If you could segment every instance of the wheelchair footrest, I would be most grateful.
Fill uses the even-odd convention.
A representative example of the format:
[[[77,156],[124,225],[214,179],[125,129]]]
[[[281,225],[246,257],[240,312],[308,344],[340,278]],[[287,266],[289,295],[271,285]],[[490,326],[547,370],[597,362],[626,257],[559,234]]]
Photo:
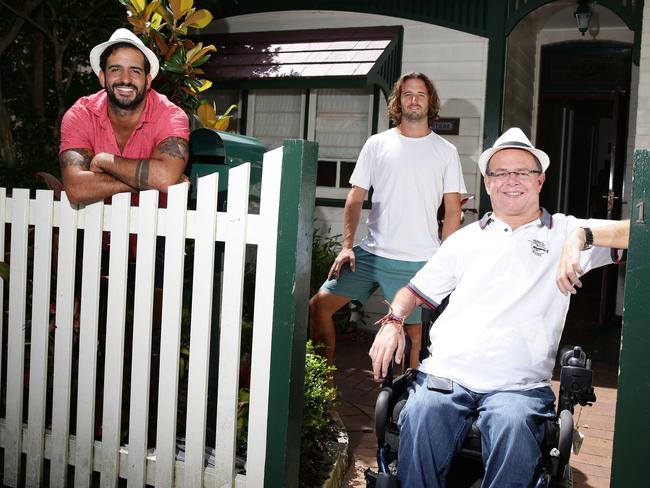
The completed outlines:
[[[397,476],[386,473],[378,473],[374,472],[368,467],[364,473],[366,481],[366,488],[399,488],[400,484]]]

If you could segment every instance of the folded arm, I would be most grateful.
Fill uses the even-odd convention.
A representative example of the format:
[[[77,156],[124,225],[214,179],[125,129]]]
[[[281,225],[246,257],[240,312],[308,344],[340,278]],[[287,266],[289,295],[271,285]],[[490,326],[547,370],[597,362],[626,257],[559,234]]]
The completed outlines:
[[[158,144],[149,158],[137,159],[125,158],[105,153],[96,154],[91,162],[90,169],[92,171],[107,173],[126,184],[139,190],[156,189],[164,193],[168,192],[168,187],[185,180],[183,177],[185,168],[189,157],[188,141],[180,137],[168,137]]]
[[[106,153],[93,154],[89,148],[71,149],[60,154],[60,163],[64,187],[69,199],[74,203],[88,203],[100,200],[121,192],[156,189],[164,193],[168,192],[168,187],[186,180],[184,172],[189,156],[188,141],[179,137],[169,137],[160,142],[149,158],[137,159],[125,158]]]
[[[59,160],[63,183],[68,199],[73,203],[90,203],[102,200],[115,194],[123,192],[136,192],[135,188],[119,180],[108,173],[91,171],[90,166],[93,156],[92,151],[87,148],[75,148],[66,150],[59,155]]]
[[[572,232],[565,241],[556,276],[556,283],[561,292],[566,295],[577,293],[576,287],[580,288],[583,284],[578,277],[584,273],[580,264],[580,253],[584,248],[586,241],[586,234],[584,228],[581,227]],[[627,249],[629,240],[630,224],[630,220],[624,220],[620,221],[614,221],[610,224],[598,227],[591,228],[593,236],[593,245],[599,247],[605,247],[617,249]]]
[[[386,320],[376,335],[370,350],[369,355],[372,361],[373,373],[375,380],[386,376],[390,362],[395,357],[396,363],[400,363],[404,352],[405,342],[403,326],[403,319],[407,317],[416,307],[423,303],[417,296],[410,292],[407,287],[403,287],[397,293],[391,304],[391,314],[401,319],[401,324],[399,319],[390,319]]]

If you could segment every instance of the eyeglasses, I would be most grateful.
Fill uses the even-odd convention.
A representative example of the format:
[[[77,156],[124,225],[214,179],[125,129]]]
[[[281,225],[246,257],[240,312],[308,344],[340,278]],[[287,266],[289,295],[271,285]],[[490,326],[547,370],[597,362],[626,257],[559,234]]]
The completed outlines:
[[[514,175],[516,179],[524,179],[529,177],[535,174],[541,174],[541,170],[519,170],[517,171],[506,171],[488,172],[487,176],[494,178],[498,180],[506,180],[510,175]]]

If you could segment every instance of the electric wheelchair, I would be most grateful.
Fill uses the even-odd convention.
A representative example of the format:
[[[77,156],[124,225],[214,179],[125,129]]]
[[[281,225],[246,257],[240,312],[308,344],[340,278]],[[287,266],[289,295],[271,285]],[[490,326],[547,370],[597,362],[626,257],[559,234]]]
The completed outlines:
[[[542,458],[532,486],[536,488],[572,488],[572,477],[569,462],[574,436],[573,412],[576,405],[590,405],[596,401],[593,386],[593,378],[590,360],[580,346],[563,348],[559,355],[561,369],[560,376],[560,388],[557,403],[557,418],[545,422],[545,439],[541,446]],[[399,436],[397,421],[408,397],[408,388],[415,378],[416,371],[408,369],[405,373],[393,380],[391,370],[385,379],[375,405],[375,431],[378,443],[377,458],[378,472],[373,472],[369,467],[365,473],[367,487],[388,488],[400,487],[399,482],[395,474],[398,460]],[[480,433],[474,422],[464,443],[452,462],[451,470],[447,479],[447,487],[479,488],[482,482],[483,470]]]

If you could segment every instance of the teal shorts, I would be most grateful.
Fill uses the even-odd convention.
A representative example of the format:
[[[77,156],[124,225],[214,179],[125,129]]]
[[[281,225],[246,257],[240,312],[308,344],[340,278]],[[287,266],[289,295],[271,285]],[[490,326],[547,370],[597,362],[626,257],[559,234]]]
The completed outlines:
[[[356,245],[353,249],[356,259],[356,271],[352,272],[348,264],[343,267],[338,280],[334,278],[327,281],[321,286],[320,290],[341,296],[347,296],[364,304],[376,289],[380,288],[386,300],[391,303],[398,290],[408,284],[411,279],[424,265],[427,261],[413,262],[391,259],[378,256],[368,252]],[[417,307],[407,318],[405,322],[409,324],[421,323],[421,310]]]

